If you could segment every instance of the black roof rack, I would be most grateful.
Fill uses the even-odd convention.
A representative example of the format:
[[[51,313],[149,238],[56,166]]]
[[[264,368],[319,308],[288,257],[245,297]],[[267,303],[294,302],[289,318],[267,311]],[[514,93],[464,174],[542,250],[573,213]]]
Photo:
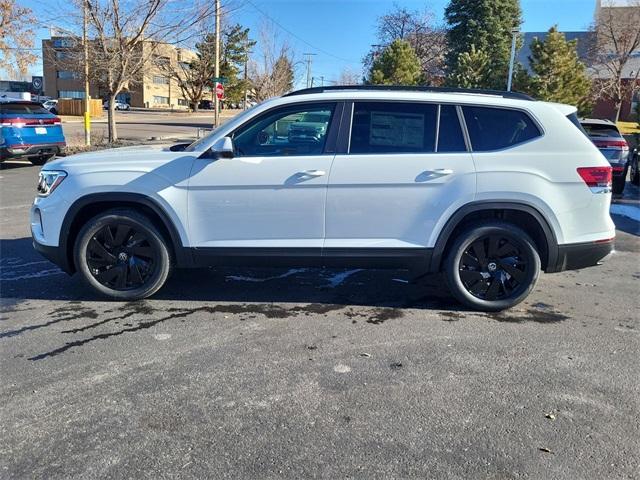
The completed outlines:
[[[285,97],[308,94],[321,93],[335,91],[348,91],[352,90],[371,91],[398,91],[421,92],[452,93],[477,94],[498,96],[505,98],[533,101],[535,100],[528,95],[519,92],[484,89],[473,89],[449,87],[413,86],[389,85],[350,85],[340,86],[337,85],[333,86],[313,87],[294,91],[284,95]]]

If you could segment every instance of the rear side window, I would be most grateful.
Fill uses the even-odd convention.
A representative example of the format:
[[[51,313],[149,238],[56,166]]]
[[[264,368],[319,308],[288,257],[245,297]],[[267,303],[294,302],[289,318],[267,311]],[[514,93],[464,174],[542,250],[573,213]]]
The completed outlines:
[[[355,102],[354,109],[349,153],[356,154],[397,153],[430,153],[435,151],[436,122],[437,118],[437,105],[429,104],[392,102]]]
[[[526,113],[516,110],[487,107],[463,106],[465,120],[472,146],[472,151],[489,151],[507,148],[541,136],[541,132],[534,122]]]
[[[50,114],[50,112],[39,104],[21,103],[5,103],[0,105],[0,113],[5,114]]]
[[[622,137],[616,126],[603,124],[582,123],[582,126],[589,136],[596,137]]]
[[[437,151],[445,153],[465,152],[467,151],[459,119],[457,113],[456,107],[451,105],[441,105]]]

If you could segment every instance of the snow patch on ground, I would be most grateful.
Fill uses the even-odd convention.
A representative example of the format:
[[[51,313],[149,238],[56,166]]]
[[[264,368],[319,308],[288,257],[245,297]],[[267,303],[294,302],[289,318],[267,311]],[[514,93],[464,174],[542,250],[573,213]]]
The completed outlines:
[[[334,288],[343,283],[347,278],[356,273],[364,270],[362,269],[353,269],[355,270],[350,270],[343,272],[338,273],[327,278],[330,288]]]
[[[285,278],[295,274],[304,272],[309,269],[303,268],[298,269],[291,269],[281,275],[268,277],[258,278],[260,277],[238,276],[234,275],[226,276],[226,280],[239,281],[254,282],[258,283],[272,280]]]

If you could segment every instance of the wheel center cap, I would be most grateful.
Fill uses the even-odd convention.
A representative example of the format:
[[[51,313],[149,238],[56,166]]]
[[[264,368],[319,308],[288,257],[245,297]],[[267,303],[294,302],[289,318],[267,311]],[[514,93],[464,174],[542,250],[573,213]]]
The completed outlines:
[[[128,260],[128,256],[126,252],[120,252],[118,255],[118,260],[122,262],[126,262]]]
[[[490,272],[492,272],[496,271],[497,267],[497,264],[495,262],[491,262],[489,263],[488,263],[487,267]]]

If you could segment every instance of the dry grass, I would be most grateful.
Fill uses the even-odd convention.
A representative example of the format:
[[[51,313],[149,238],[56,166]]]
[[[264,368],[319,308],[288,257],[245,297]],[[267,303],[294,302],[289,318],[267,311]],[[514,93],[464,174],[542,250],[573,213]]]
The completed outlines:
[[[640,127],[638,123],[636,122],[622,122],[620,121],[616,123],[619,129],[620,129],[622,134],[626,135],[635,134],[640,134]]]

